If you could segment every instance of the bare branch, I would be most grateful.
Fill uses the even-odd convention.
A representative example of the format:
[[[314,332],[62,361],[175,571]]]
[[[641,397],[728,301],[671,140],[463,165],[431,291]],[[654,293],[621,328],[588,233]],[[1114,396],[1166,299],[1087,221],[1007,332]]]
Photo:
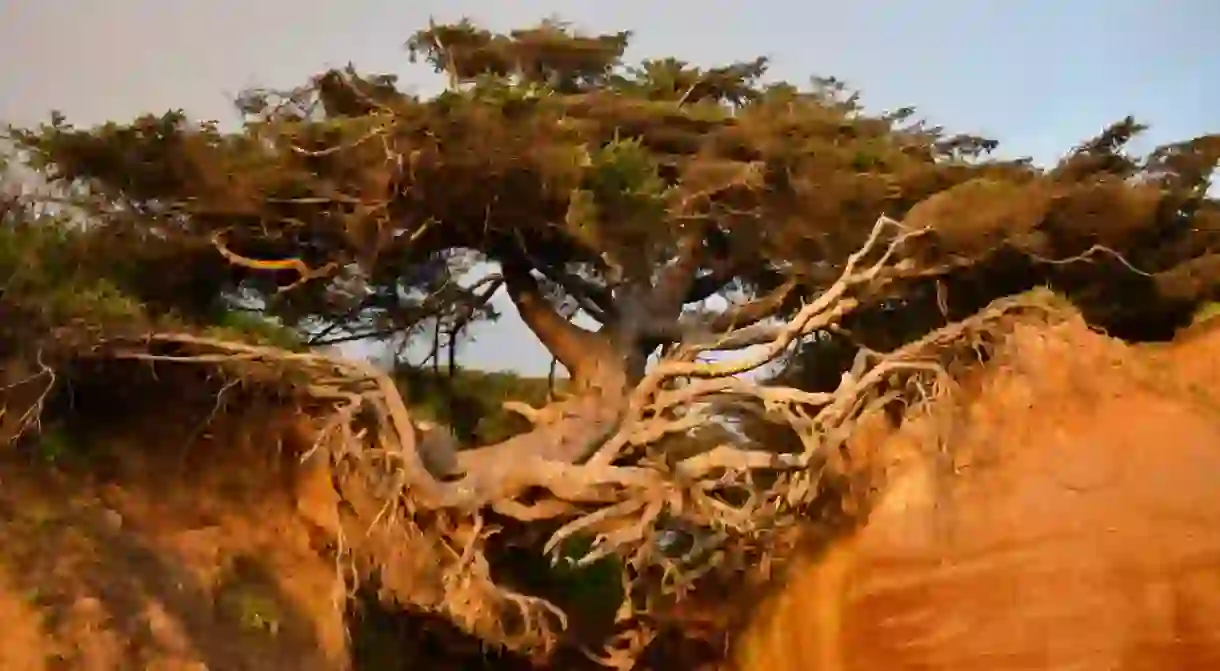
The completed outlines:
[[[603,362],[598,359],[607,355],[608,345],[601,336],[580,327],[560,315],[542,294],[537,282],[525,267],[513,264],[505,264],[504,271],[508,293],[516,306],[522,319],[554,357],[569,370],[576,382],[598,374],[594,367]]]
[[[570,296],[575,299],[582,309],[600,323],[605,324],[611,322],[617,315],[618,307],[610,291],[596,285],[572,274],[553,267],[549,264],[534,261],[533,265],[548,279],[558,285]]]
[[[687,300],[700,268],[703,255],[703,230],[697,229],[681,237],[676,259],[660,273],[652,293],[648,299],[648,312],[651,317],[672,317],[678,313]]]
[[[45,403],[55,386],[57,379],[55,371],[43,361],[43,356],[41,351],[36,354],[35,360],[38,370],[0,387],[0,427],[3,431],[0,435],[7,435],[7,443],[11,445],[39,425]],[[45,379],[45,384],[32,400],[21,403],[20,414],[14,418],[6,418],[9,409],[3,400],[13,396],[13,391],[17,389]]]
[[[274,271],[290,270],[298,273],[298,279],[291,284],[280,288],[278,291],[283,292],[293,289],[313,279],[331,276],[339,267],[335,262],[329,262],[322,267],[317,269],[310,268],[304,261],[297,258],[277,260],[262,260],[254,259],[237,254],[228,248],[224,242],[221,232],[213,234],[211,240],[212,244],[221,255],[232,264],[253,270]]]

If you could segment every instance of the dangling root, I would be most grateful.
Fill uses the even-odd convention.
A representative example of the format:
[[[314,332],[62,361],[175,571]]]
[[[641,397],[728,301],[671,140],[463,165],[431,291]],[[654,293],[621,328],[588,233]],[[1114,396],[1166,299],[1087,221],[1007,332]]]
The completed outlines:
[[[740,375],[768,364],[804,338],[836,325],[870,296],[900,276],[935,273],[899,257],[903,244],[916,235],[892,220],[880,219],[862,250],[851,256],[838,281],[782,325],[731,330],[711,339],[685,343],[649,371],[627,399],[627,411],[604,441],[592,445],[583,464],[548,459],[543,448],[588,423],[582,416],[561,418],[523,404],[504,404],[530,420],[535,430],[504,443],[459,454],[462,477],[441,483],[423,468],[409,412],[392,378],[364,363],[175,333],[106,339],[89,355],[159,365],[207,365],[246,380],[281,386],[312,404],[325,422],[316,444],[351,484],[342,493],[349,499],[362,497],[363,519],[373,519],[365,546],[387,558],[414,552],[412,561],[439,578],[440,589],[430,597],[415,597],[406,583],[399,594],[419,607],[440,611],[471,633],[516,650],[550,650],[567,617],[552,604],[496,585],[485,556],[487,538],[498,530],[484,527],[482,514],[490,512],[528,522],[547,521],[556,527],[545,548],[552,555],[569,539],[579,535],[594,541],[578,565],[613,555],[623,560],[628,594],[625,613],[648,616],[648,594],[682,592],[710,570],[734,570],[781,529],[795,524],[820,493],[820,476],[830,457],[841,450],[860,417],[912,390],[930,400],[950,385],[946,365],[1023,319],[1055,320],[1067,312],[1044,291],[998,301],[970,319],[949,325],[891,352],[863,352],[834,391],[818,393],[767,385]],[[714,420],[720,407],[751,408],[791,428],[801,439],[802,451],[782,453],[729,442],[678,460],[655,451],[658,440]],[[657,538],[679,529],[693,538],[696,549],[677,559],[659,548]],[[755,347],[711,364],[697,360],[701,353]],[[636,645],[605,660],[620,666],[639,653]],[[665,576],[660,586],[650,583],[659,572]]]

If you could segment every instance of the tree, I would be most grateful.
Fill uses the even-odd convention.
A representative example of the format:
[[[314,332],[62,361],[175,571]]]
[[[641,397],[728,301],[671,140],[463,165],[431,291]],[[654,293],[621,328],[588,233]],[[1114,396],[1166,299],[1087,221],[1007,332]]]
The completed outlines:
[[[487,302],[486,286],[458,288],[455,278],[472,260],[492,264],[522,319],[571,376],[565,397],[528,414],[533,428],[506,440],[462,451],[454,473],[427,473],[413,451],[404,408],[391,399],[383,413],[402,452],[412,509],[493,513],[558,530],[553,541],[581,532],[602,538],[591,557],[619,551],[644,576],[646,563],[671,561],[653,551],[656,532],[682,522],[725,542],[791,522],[815,497],[813,466],[838,446],[861,411],[885,405],[941,374],[930,353],[1024,311],[1049,309],[1041,294],[1011,298],[1045,284],[1069,296],[1099,325],[1142,338],[1170,333],[1215,286],[1220,210],[1207,192],[1220,151],[1220,136],[1204,136],[1133,157],[1123,147],[1144,128],[1128,117],[1083,143],[1053,169],[992,157],[996,142],[928,125],[910,108],[872,113],[842,81],[816,78],[807,87],[765,81],[766,59],[707,68],[672,59],[625,62],[630,33],[585,36],[556,21],[500,35],[465,21],[421,29],[407,43],[410,55],[449,77],[447,90],[428,98],[401,92],[393,75],[363,75],[353,67],[325,72],[295,90],[250,90],[237,101],[245,123],[236,133],[189,121],[180,111],[82,130],[58,118],[40,128],[14,131],[17,143],[49,178],[84,191],[94,225],[149,242],[173,263],[175,282],[151,285],[143,298],[189,319],[237,296],[255,297],[267,312],[300,327],[381,335],[412,330],[428,317],[459,323]],[[787,439],[758,446],[730,431],[679,456],[658,447],[736,412],[781,423]],[[787,356],[793,365],[773,385],[740,376]],[[576,310],[599,325],[583,329],[568,316]],[[705,307],[716,295],[729,299],[724,310]],[[711,364],[703,356],[718,351],[729,359]]]

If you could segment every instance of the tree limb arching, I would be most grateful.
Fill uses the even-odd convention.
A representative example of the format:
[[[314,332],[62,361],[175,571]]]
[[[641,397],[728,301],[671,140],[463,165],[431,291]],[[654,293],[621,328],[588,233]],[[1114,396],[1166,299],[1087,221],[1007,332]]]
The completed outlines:
[[[298,274],[298,279],[292,283],[277,289],[281,293],[289,291],[313,279],[328,277],[336,271],[339,265],[332,261],[319,268],[312,268],[302,260],[298,258],[271,260],[260,260],[243,256],[231,250],[225,243],[222,235],[218,232],[211,237],[211,241],[214,247],[229,263],[249,269],[264,271],[277,271],[290,270]]]

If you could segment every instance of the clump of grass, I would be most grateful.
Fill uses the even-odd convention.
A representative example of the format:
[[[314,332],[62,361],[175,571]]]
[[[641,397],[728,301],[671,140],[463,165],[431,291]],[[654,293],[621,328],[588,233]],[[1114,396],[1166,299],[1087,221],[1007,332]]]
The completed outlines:
[[[33,445],[32,453],[40,460],[50,465],[63,465],[76,460],[84,454],[82,448],[62,425],[44,423]]]
[[[301,350],[304,345],[298,333],[290,328],[281,325],[271,318],[262,315],[256,312],[231,309],[221,311],[215,325],[205,330],[205,335],[222,339],[232,339],[262,345],[272,346],[290,350]]]
[[[275,594],[272,580],[251,558],[239,557],[234,559],[234,564],[217,585],[215,593],[215,605],[218,615],[233,622],[243,631],[258,635],[277,636],[281,631],[284,615],[282,606]]]
[[[451,378],[445,370],[438,373],[429,370],[404,367],[395,373],[405,398],[411,405],[416,416],[450,425],[465,442],[492,443],[506,439],[528,428],[528,423],[516,414],[505,410],[502,405],[505,401],[512,400],[527,403],[535,407],[547,404],[551,389],[550,381],[543,377],[528,377],[509,372],[493,372],[458,369]],[[555,389],[562,392],[564,380],[555,380]]]
[[[1200,304],[1196,310],[1192,318],[1192,325],[1199,325],[1209,321],[1220,315],[1220,302],[1208,301]]]

